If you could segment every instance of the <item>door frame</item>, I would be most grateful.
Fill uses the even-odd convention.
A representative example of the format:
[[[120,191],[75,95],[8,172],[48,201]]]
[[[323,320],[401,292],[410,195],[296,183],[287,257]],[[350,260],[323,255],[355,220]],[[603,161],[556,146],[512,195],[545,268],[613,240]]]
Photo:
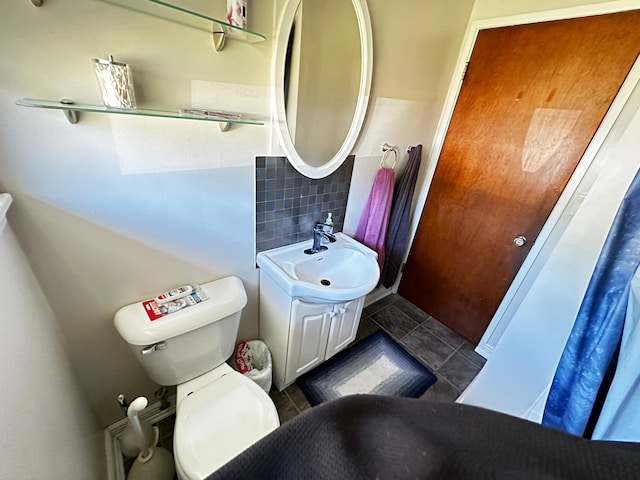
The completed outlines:
[[[605,158],[607,153],[600,150],[607,135],[615,133],[613,127],[634,88],[640,83],[640,59],[637,59],[568,182],[498,308],[475,351],[486,358],[490,356],[562,233],[586,196],[603,162],[594,162],[598,153]],[[462,80],[479,31],[485,29],[604,14],[640,9],[640,0],[618,0],[574,7],[485,19],[471,20],[466,31],[443,108],[429,153],[423,181],[416,202],[410,229],[410,242],[402,262],[406,262],[415,236],[444,141],[462,84]],[[392,289],[396,292],[401,279],[401,275]],[[585,176],[588,170],[591,175]]]

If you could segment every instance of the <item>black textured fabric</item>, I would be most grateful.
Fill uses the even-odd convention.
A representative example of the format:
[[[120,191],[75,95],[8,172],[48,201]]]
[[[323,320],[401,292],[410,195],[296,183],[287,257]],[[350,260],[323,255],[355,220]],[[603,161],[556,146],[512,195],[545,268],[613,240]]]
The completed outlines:
[[[515,479],[640,479],[640,444],[593,441],[573,436],[517,418],[471,406],[449,403],[438,403],[408,398],[356,395],[328,402],[304,412],[258,442],[210,476],[209,479]]]

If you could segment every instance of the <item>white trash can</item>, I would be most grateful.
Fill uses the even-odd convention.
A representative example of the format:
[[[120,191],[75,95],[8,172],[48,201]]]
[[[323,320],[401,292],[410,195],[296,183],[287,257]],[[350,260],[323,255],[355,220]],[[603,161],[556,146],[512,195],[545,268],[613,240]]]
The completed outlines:
[[[257,383],[265,392],[269,393],[272,383],[272,361],[271,354],[266,344],[259,340],[250,340],[252,341],[242,342],[237,345],[234,357],[235,365],[235,369]]]

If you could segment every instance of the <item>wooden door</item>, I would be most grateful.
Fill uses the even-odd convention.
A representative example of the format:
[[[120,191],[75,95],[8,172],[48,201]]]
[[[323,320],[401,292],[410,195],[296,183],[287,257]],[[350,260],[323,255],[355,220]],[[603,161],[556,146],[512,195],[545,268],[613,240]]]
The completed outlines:
[[[483,30],[479,32],[451,120],[399,288],[400,294],[472,342],[477,344],[638,55],[640,51],[640,10],[620,13]]]

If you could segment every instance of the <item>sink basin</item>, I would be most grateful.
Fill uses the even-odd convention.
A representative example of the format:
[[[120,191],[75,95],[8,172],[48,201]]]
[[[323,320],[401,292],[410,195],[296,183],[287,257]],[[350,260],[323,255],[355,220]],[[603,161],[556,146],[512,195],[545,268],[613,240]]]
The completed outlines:
[[[305,250],[312,246],[314,241],[310,240],[258,253],[257,262],[262,271],[269,276],[286,292],[291,296],[311,303],[336,303],[355,299],[367,294],[377,285],[380,275],[379,267],[377,263],[377,254],[372,250],[342,233],[336,233],[337,241],[326,245],[329,249],[313,254],[306,254]]]

